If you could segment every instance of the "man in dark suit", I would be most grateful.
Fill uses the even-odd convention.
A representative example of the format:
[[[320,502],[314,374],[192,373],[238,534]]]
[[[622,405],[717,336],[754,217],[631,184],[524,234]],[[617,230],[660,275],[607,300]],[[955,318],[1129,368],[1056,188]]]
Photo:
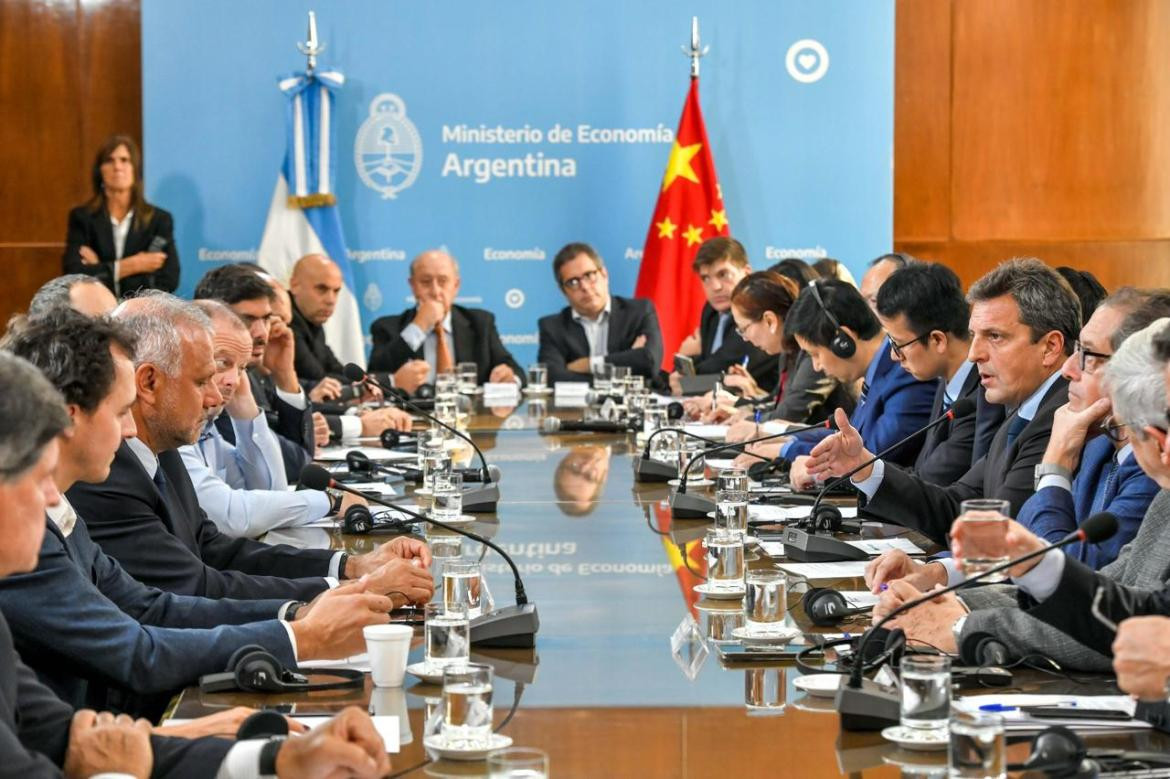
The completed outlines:
[[[326,342],[323,326],[333,314],[343,285],[342,272],[331,259],[321,254],[311,254],[301,258],[294,264],[289,283],[293,318],[291,327],[296,343],[296,355],[295,366],[297,375],[305,384],[316,385],[329,377],[340,390],[340,382],[344,381],[344,366]]]
[[[729,374],[725,381],[728,387],[746,386],[762,397],[775,390],[779,377],[779,357],[768,354],[746,342],[739,334],[731,314],[731,295],[737,284],[752,271],[745,249],[739,241],[731,237],[720,236],[706,240],[696,252],[692,267],[702,283],[707,302],[702,309],[698,328],[681,343],[678,354],[693,358],[696,375]],[[672,395],[682,395],[681,376],[676,370],[668,376]]]
[[[1033,492],[1033,470],[1045,451],[1055,411],[1067,401],[1067,381],[1060,374],[1061,365],[1072,351],[1079,328],[1079,304],[1065,280],[1037,259],[1019,259],[1003,262],[973,285],[967,296],[972,305],[970,358],[977,366],[987,400],[1010,409],[987,454],[954,484],[946,487],[931,484],[904,470],[880,460],[854,474],[852,483],[868,497],[863,513],[876,519],[915,528],[943,545],[963,499],[994,498],[1007,500],[1014,515]],[[812,454],[809,472],[826,478],[847,473],[873,456],[843,413],[836,415],[840,431],[824,440]]]
[[[967,359],[970,347],[969,319],[970,311],[957,276],[943,264],[915,263],[891,274],[877,294],[876,303],[878,317],[889,338],[891,353],[906,371],[919,380],[939,380],[930,415],[934,419],[946,412],[961,397],[976,400],[978,413],[937,425],[924,435],[921,449],[913,464],[913,471],[925,481],[945,486],[950,485],[968,471],[974,462],[972,454],[979,412],[985,425],[998,427],[1004,416],[1003,405],[987,403],[974,364]]]
[[[137,434],[119,447],[109,476],[101,485],[75,484],[68,494],[70,502],[87,521],[91,537],[136,580],[178,594],[219,597],[311,599],[338,580],[369,576],[370,590],[383,594],[406,593],[412,599],[428,600],[433,586],[425,567],[414,566],[415,551],[382,549],[359,557],[325,550],[302,550],[280,545],[272,546],[248,539],[231,539],[220,533],[198,505],[194,488],[177,448],[196,441],[210,409],[223,401],[212,379],[215,372],[209,319],[195,307],[164,294],[125,301],[114,315],[136,334],[135,375],[137,397],[131,409]]]
[[[368,370],[395,373],[395,385],[412,393],[423,383],[433,383],[436,372],[451,371],[459,362],[474,362],[477,366],[477,383],[522,382],[523,371],[500,340],[493,314],[485,310],[468,308],[454,304],[460,288],[459,270],[455,258],[443,251],[429,249],[412,260],[409,282],[418,305],[399,314],[378,318],[371,327],[373,344]],[[405,366],[414,365],[421,374],[420,360],[426,363],[425,379],[412,387],[399,380],[396,373]]]
[[[236,648],[259,644],[290,666],[304,659],[345,656],[363,651],[362,626],[384,623],[392,604],[387,597],[341,589],[325,591],[299,620],[295,601],[213,599],[178,596],[138,583],[92,541],[83,520],[64,497],[59,505],[48,508],[49,519],[36,570],[0,579],[0,607],[11,626],[17,648],[45,682],[66,702],[156,717],[171,695],[206,674],[223,670]],[[135,434],[131,409],[135,396],[132,335],[114,320],[95,320],[68,310],[33,321],[7,337],[4,348],[36,365],[63,395],[72,424],[59,438],[59,458],[53,482],[63,493],[79,480],[98,484],[109,476],[110,463],[121,440]]]
[[[562,248],[553,259],[553,272],[558,284],[570,305],[557,314],[539,319],[539,361],[547,364],[550,381],[587,381],[607,363],[630,367],[633,374],[656,379],[662,361],[663,343],[656,313],[652,301],[610,295],[607,271],[599,254],[587,243],[571,243]]]

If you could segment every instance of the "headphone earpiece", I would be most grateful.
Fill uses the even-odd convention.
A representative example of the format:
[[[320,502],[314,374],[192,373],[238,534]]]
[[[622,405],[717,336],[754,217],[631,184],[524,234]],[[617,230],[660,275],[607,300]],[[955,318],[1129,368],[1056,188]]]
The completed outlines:
[[[835,533],[840,531],[843,523],[843,515],[839,507],[834,504],[822,502],[817,508],[815,513],[809,517],[809,521],[813,532],[830,532]]]
[[[374,519],[367,506],[356,504],[349,507],[346,511],[343,520],[343,529],[345,533],[363,535],[371,532],[374,525]]]
[[[279,660],[266,650],[256,647],[242,655],[233,666],[236,684],[240,689],[267,692],[278,692],[284,689],[282,678],[283,668]],[[240,655],[242,650],[238,650],[232,657]]]
[[[821,295],[818,281],[814,280],[809,282],[809,286],[812,291],[813,296],[820,309],[835,331],[829,342],[829,349],[837,357],[841,359],[851,358],[856,353],[857,345],[855,340],[850,334],[843,330],[836,316],[830,311]]]
[[[1064,726],[1051,726],[1038,733],[1033,740],[1030,753],[1023,763],[1010,764],[1006,767],[1010,771],[1039,771],[1060,776],[1090,776],[1096,773],[1086,772],[1087,766],[1082,766],[1088,754],[1084,742],[1076,732]]]

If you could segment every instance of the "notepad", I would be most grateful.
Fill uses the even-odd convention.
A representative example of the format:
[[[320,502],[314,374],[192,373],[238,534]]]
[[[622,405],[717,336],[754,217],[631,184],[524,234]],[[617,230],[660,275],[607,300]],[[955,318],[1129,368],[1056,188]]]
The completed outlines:
[[[792,505],[788,506],[771,504],[753,504],[748,507],[749,519],[758,520],[768,520],[781,521],[806,518],[810,515],[812,505]],[[857,518],[857,507],[841,507],[841,516],[846,519]]]
[[[346,460],[346,456],[351,452],[360,452],[370,459],[382,461],[401,460],[410,460],[418,458],[416,454],[377,447],[356,447],[336,446],[318,449],[315,455],[316,460],[324,462],[342,462]]]
[[[1051,726],[1060,725],[1079,731],[1112,731],[1152,728],[1151,724],[1141,720],[1122,721],[1103,719],[1065,719],[1048,717],[1038,718],[1018,710],[1003,711],[1002,709],[1026,706],[1059,706],[1124,712],[1132,717],[1136,709],[1136,701],[1125,695],[1104,695],[1100,696],[1080,695],[1029,694],[994,694],[990,695],[967,695],[955,701],[955,706],[968,711],[977,711],[984,706],[993,705],[997,707],[996,713],[1003,717],[1005,731],[1016,732],[1039,731]]]
[[[834,579],[864,576],[867,561],[845,561],[843,562],[821,563],[782,563],[778,565],[784,571],[810,579]]]

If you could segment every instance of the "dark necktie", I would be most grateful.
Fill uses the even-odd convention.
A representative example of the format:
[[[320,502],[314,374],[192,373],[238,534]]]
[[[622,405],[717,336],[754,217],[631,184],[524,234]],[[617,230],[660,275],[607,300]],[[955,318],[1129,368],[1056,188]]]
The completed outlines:
[[[866,401],[868,395],[869,389],[869,385],[867,381],[863,380],[859,399],[858,406],[863,405]]]
[[[152,479],[158,489],[161,496],[166,500],[167,496],[167,480],[160,464],[158,464],[154,475]]]
[[[1021,417],[1017,414],[1012,419],[1009,424],[1006,443],[1007,447],[1010,447],[1030,421]]]
[[[711,346],[711,353],[717,352],[723,344],[727,324],[731,315],[728,313],[720,314],[715,333]]]
[[[1111,458],[1110,462],[1106,469],[1103,489],[1096,496],[1091,509],[1091,514],[1104,510],[1105,506],[1115,497],[1117,488],[1117,480],[1119,465],[1116,452]]]

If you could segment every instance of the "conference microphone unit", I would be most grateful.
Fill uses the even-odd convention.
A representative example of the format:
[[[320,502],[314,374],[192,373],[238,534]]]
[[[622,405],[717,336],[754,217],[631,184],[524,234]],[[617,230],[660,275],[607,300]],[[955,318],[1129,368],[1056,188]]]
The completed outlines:
[[[659,435],[666,432],[672,432],[679,433],[691,439],[701,441],[716,447],[722,446],[725,442],[697,435],[679,428],[661,428],[648,435],[641,457],[634,459],[634,466],[635,482],[665,482],[678,477],[678,468],[674,464],[653,459],[650,455],[650,449],[652,440]],[[759,455],[751,455],[763,460],[769,459]]]
[[[628,422],[621,422],[606,420],[595,420],[583,421],[563,420],[552,416],[544,418],[540,432],[546,433],[569,432],[612,433],[626,433],[631,431],[633,426]]]
[[[706,497],[687,493],[687,477],[694,463],[700,459],[706,459],[719,452],[747,446],[751,444],[769,441],[816,429],[832,429],[831,418],[820,423],[797,428],[791,428],[780,433],[771,434],[746,441],[722,445],[696,453],[686,463],[679,476],[679,485],[670,498],[671,515],[675,518],[705,518],[716,509],[715,502]]]
[[[851,477],[866,467],[944,422],[966,417],[976,410],[976,401],[968,397],[959,399],[943,414],[899,441],[887,447],[866,461],[842,475],[828,480],[818,494],[807,518],[807,525],[814,533],[820,530],[841,528],[842,514],[840,508],[836,505],[823,503],[824,499],[830,491],[842,485],[848,484]],[[831,561],[835,559],[858,559],[850,557],[833,558],[828,556],[811,561]],[[798,527],[806,523],[800,522]]]
[[[494,483],[485,458],[481,450],[470,437],[423,410],[395,389],[383,386],[373,374],[368,374],[359,366],[350,362],[344,368],[344,374],[347,380],[355,382],[365,381],[382,390],[384,397],[393,399],[392,402],[406,410],[416,413],[468,443],[477,455],[481,463],[482,487],[465,491],[463,499],[463,510],[469,513],[492,513],[496,511],[500,495],[498,486]]]
[[[373,498],[335,480],[327,470],[315,464],[305,465],[300,475],[300,482],[310,489],[323,490],[331,488],[358,495],[369,501],[403,513],[416,519],[474,540],[495,551],[506,561],[513,573],[516,605],[500,608],[471,620],[471,643],[486,647],[507,648],[527,648],[535,646],[535,635],[539,628],[539,620],[535,604],[529,603],[520,574],[512,558],[499,546],[483,536],[434,519],[414,511],[378,498]]]
[[[421,483],[422,479],[422,469],[416,468],[394,466],[370,459],[364,452],[354,450],[346,453],[346,465],[352,474],[371,475],[376,471],[392,475],[416,484]],[[461,474],[465,482],[482,482],[483,474],[479,468],[463,468],[452,471]],[[499,481],[501,477],[501,472],[497,465],[488,465],[488,473],[493,481]]]
[[[1112,537],[1118,530],[1118,520],[1111,512],[1100,512],[1090,517],[1077,529],[1055,543],[996,566],[941,590],[934,590],[899,606],[883,617],[861,636],[856,653],[856,657],[863,658],[871,637],[887,623],[903,613],[946,594],[965,588],[1026,561],[1044,555],[1049,551],[1076,542],[1098,544]],[[863,688],[863,675],[866,664],[858,661],[851,669],[848,683],[839,688],[836,698],[836,708],[840,715],[842,728],[851,731],[878,730],[898,723],[900,718],[900,697],[894,690]]]

